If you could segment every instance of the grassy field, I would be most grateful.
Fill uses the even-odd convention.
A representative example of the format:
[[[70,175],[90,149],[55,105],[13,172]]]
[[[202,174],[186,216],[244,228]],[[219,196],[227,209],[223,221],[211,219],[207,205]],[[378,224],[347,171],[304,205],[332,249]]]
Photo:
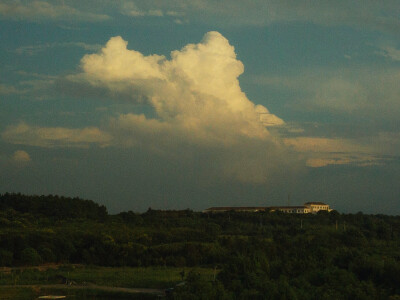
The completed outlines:
[[[5,288],[0,286],[0,299],[11,299],[20,300],[31,299],[35,299],[37,298],[35,290],[30,288]]]
[[[15,285],[42,284],[61,283],[63,277],[73,281],[77,284],[91,283],[103,286],[125,287],[134,288],[156,288],[158,289],[172,287],[183,279],[180,273],[184,270],[186,275],[192,270],[188,268],[158,267],[150,267],[146,268],[142,267],[137,268],[121,267],[123,268],[71,265],[63,265],[56,268],[24,268],[0,271],[0,285]],[[193,270],[199,273],[205,280],[212,280],[214,275],[214,270],[210,268],[197,268]]]
[[[88,267],[82,268],[75,268],[75,270],[67,272],[63,272],[64,276],[79,283],[84,282],[88,282],[95,283],[99,285],[104,285],[124,287],[160,288],[165,288],[173,286],[182,280],[181,273],[183,269],[181,268],[164,267],[132,268],[126,268]],[[213,276],[213,269],[198,268],[194,270],[202,275],[206,279],[212,280]],[[191,270],[186,268],[185,272],[186,274]]]
[[[21,287],[21,285],[34,285],[57,284],[64,278],[77,284],[75,285],[93,284],[104,286],[134,288],[147,288],[162,289],[174,286],[183,280],[180,273],[184,270],[186,276],[192,269],[165,267],[131,268],[125,267],[119,268],[73,265],[61,265],[61,266],[22,268],[4,269],[0,270],[0,299],[37,299],[38,296],[48,294],[65,295],[76,298],[83,299],[158,299],[154,295],[114,293],[88,289],[82,290],[73,290],[66,288],[57,288]],[[212,280],[214,275],[214,270],[210,268],[197,268],[192,271],[198,272],[205,280]],[[7,285],[13,285],[16,287],[4,287]]]
[[[109,300],[115,299],[122,300],[128,299],[139,300],[149,300],[158,299],[160,298],[154,295],[139,294],[130,294],[118,292],[112,292],[100,291],[91,289],[81,290],[73,290],[66,288],[39,288],[35,287],[29,288],[22,288],[18,287],[14,288],[0,288],[0,300],[29,300],[38,299],[39,296],[46,295],[62,295],[66,296],[66,299],[70,298],[79,299],[86,300],[84,299]]]

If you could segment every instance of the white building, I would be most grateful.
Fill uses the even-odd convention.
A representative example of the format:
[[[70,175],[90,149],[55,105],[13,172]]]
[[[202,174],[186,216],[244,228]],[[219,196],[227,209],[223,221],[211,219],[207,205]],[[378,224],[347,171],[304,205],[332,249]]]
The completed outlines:
[[[325,211],[329,212],[333,210],[331,209],[330,209],[329,205],[326,204],[321,202],[308,202],[303,205],[308,208],[309,208],[310,212],[313,213],[318,213],[316,212],[323,210],[321,211]]]

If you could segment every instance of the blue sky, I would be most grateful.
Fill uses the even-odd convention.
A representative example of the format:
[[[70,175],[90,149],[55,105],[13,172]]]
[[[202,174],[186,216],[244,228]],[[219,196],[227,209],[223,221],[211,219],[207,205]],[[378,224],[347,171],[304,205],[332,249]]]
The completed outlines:
[[[5,1],[0,2],[0,192],[21,192],[31,194],[57,194],[89,198],[106,205],[112,213],[124,210],[144,211],[149,207],[163,209],[200,209],[221,205],[272,205],[287,204],[287,195],[291,195],[291,205],[309,201],[323,201],[342,212],[356,212],[400,214],[400,178],[400,38],[400,7],[396,1],[301,1],[287,0],[249,1],[116,0]]]

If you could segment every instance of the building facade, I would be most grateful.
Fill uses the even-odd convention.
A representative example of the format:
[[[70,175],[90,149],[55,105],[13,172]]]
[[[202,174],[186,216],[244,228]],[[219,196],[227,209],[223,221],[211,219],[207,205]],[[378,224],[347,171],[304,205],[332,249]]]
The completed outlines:
[[[266,207],[212,207],[203,211],[203,213],[212,213],[227,212],[231,211],[240,212],[255,212],[266,211]]]
[[[313,213],[317,213],[317,212],[322,210],[323,211],[327,211],[329,212],[333,210],[331,209],[330,209],[329,205],[326,204],[321,202],[308,202],[303,205],[308,208],[309,208],[310,212]]]
[[[268,210],[272,212],[277,211],[283,212],[286,213],[300,213],[298,214],[311,213],[310,208],[309,208],[305,206],[278,206],[276,207],[269,207]]]

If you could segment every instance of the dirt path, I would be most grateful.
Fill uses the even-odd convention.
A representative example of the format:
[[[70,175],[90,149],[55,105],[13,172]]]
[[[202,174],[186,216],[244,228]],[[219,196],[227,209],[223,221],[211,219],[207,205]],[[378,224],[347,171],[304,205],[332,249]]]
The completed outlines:
[[[81,285],[76,285],[54,284],[33,284],[31,285],[0,285],[0,288],[46,288],[69,289],[93,289],[97,290],[113,292],[136,293],[140,293],[158,295],[165,295],[164,289],[137,288],[112,287],[110,286],[101,286],[93,284]]]

